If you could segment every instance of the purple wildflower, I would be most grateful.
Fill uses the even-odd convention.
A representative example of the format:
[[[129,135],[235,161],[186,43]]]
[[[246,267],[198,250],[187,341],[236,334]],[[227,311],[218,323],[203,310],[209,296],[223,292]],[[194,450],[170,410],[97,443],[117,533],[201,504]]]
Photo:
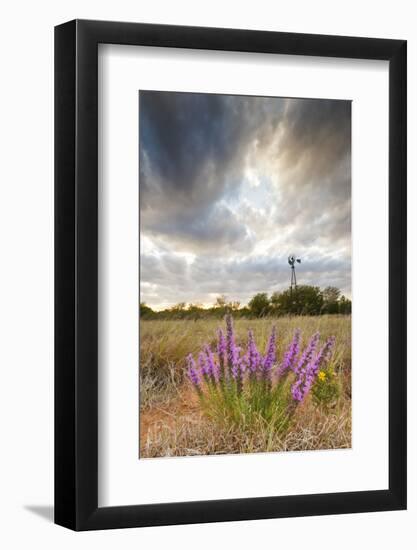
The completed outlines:
[[[209,345],[205,345],[204,347],[204,351],[206,356],[205,365],[207,376],[214,382],[216,382],[217,374],[218,374],[217,369],[218,371],[217,366],[214,359],[214,355]]]
[[[188,376],[192,384],[195,388],[198,393],[201,393],[201,389],[200,385],[201,383],[201,379],[200,374],[196,368],[196,365],[193,357],[192,354],[189,354],[186,359],[187,359],[188,369]]]
[[[260,365],[261,361],[261,355],[258,350],[254,338],[253,331],[249,329],[248,334],[248,344],[246,358],[247,363],[249,371],[249,376],[253,379]]]
[[[318,342],[318,332],[312,338],[297,366],[297,379],[291,387],[291,392],[294,400],[300,402],[303,400],[310,390],[314,383],[320,367],[329,359],[335,341],[334,337],[329,338],[313,359],[313,354]]]
[[[296,329],[292,340],[286,352],[285,352],[283,360],[278,370],[278,376],[281,377],[285,374],[288,374],[289,370],[294,370],[295,362],[300,350],[300,329]]]
[[[322,365],[326,363],[330,358],[332,350],[334,346],[335,341],[335,337],[333,336],[328,339],[319,352],[316,356],[312,365],[312,370],[317,374]]]
[[[320,335],[317,331],[311,338],[301,357],[298,362],[293,368],[294,371],[297,377],[295,382],[292,384],[291,389],[292,396],[295,401],[300,402],[303,400],[306,394],[304,390],[307,372],[308,367],[313,357],[314,352],[317,346]]]
[[[194,386],[199,387],[200,383],[200,378],[199,374],[196,370],[191,368],[188,372],[189,376],[190,379]]]
[[[300,359],[296,365],[294,365],[293,369],[296,374],[300,373],[311,360],[317,346],[320,336],[320,335],[317,331],[311,338]]]
[[[232,367],[231,371],[233,378],[236,378],[239,374],[243,376],[246,370],[247,366],[247,359],[246,355],[240,357],[239,352],[241,348],[236,348],[238,352],[234,363]]]
[[[230,315],[226,315],[225,319],[226,321],[226,349],[227,363],[229,375],[231,375],[233,367],[237,365],[239,358],[239,354],[238,349],[236,346],[234,334],[232,317]]]
[[[334,345],[335,339],[334,337],[330,337],[326,342],[313,360],[309,364],[306,370],[305,381],[303,390],[306,395],[313,385],[320,369],[329,359]]]
[[[266,353],[262,361],[262,375],[264,379],[269,379],[271,370],[276,361],[276,329],[277,328],[273,327],[271,333],[267,346]]]
[[[298,402],[302,401],[302,400],[304,396],[302,391],[300,387],[301,385],[301,380],[297,380],[291,387],[291,391],[293,399]]]
[[[243,377],[246,366],[244,356],[236,361],[235,362],[232,367],[231,372],[233,379],[235,380],[238,394],[242,393],[243,387]]]
[[[199,364],[201,374],[203,375],[206,380],[210,375],[208,363],[206,354],[202,352],[200,352],[198,356],[198,366]]]
[[[186,361],[187,363],[188,369],[192,369],[196,370],[196,364],[193,356],[191,353],[186,357]]]
[[[225,377],[226,348],[227,350],[226,341],[222,329],[218,329],[218,339],[217,350],[219,361],[219,378],[222,382]]]

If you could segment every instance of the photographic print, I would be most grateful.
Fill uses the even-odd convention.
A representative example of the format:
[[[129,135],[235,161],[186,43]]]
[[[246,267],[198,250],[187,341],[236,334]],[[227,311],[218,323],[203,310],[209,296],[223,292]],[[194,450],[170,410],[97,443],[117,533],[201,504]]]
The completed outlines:
[[[351,448],[351,102],[347,100],[270,97],[158,91],[139,91],[139,179],[140,257],[139,458],[341,449]]]

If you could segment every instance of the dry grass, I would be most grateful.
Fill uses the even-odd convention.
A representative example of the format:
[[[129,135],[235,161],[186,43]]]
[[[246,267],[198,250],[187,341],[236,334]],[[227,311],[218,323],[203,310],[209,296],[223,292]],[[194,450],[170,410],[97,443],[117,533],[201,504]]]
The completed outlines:
[[[289,431],[282,437],[266,426],[260,425],[249,431],[221,427],[203,417],[198,403],[185,378],[185,356],[189,353],[197,353],[205,342],[215,344],[216,330],[220,324],[218,320],[178,321],[141,321],[140,418],[140,457],[149,457],[246,453],[257,452],[349,448],[351,443],[351,316],[322,316],[318,317],[296,317],[275,319],[235,320],[236,340],[244,342],[249,328],[253,330],[259,347],[264,349],[272,324],[278,327],[279,356],[289,343],[295,328],[300,328],[306,339],[318,330],[324,339],[332,335],[336,337],[335,359],[337,380],[341,390],[339,399],[329,410],[315,406],[310,397],[298,408]]]

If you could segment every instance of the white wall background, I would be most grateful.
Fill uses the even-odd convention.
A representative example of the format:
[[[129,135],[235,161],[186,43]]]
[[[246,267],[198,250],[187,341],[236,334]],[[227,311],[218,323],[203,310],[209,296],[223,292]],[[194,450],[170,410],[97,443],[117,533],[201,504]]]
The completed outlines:
[[[416,110],[417,84],[417,18],[410,0],[335,2],[331,0],[272,2],[266,0],[230,2],[219,0],[201,3],[183,0],[142,2],[123,0],[40,0],[34,2],[16,0],[2,6],[1,44],[0,129],[2,157],[0,163],[0,430],[0,544],[7,549],[30,547],[59,548],[128,548],[209,548],[232,544],[242,549],[262,546],[343,550],[368,545],[380,549],[400,546],[412,548],[416,542],[417,501],[416,480],[417,449],[416,350],[417,309],[415,284],[409,287],[409,511],[401,512],[204,525],[154,528],[76,534],[52,524],[53,470],[53,26],[76,17],[81,18],[262,29],[286,31],[402,38],[408,40],[409,146],[409,281],[415,281],[417,274],[416,158],[417,138]]]

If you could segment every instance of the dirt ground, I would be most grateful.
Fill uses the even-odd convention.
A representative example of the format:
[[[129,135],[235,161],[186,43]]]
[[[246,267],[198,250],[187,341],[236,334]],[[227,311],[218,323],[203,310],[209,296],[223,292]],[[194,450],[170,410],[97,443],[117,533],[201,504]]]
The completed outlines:
[[[193,390],[189,387],[183,387],[176,398],[173,399],[163,406],[156,406],[149,408],[140,411],[139,431],[140,435],[140,450],[142,454],[148,440],[157,432],[163,428],[173,428],[177,422],[192,419],[198,420],[201,414],[199,405],[198,398]]]

